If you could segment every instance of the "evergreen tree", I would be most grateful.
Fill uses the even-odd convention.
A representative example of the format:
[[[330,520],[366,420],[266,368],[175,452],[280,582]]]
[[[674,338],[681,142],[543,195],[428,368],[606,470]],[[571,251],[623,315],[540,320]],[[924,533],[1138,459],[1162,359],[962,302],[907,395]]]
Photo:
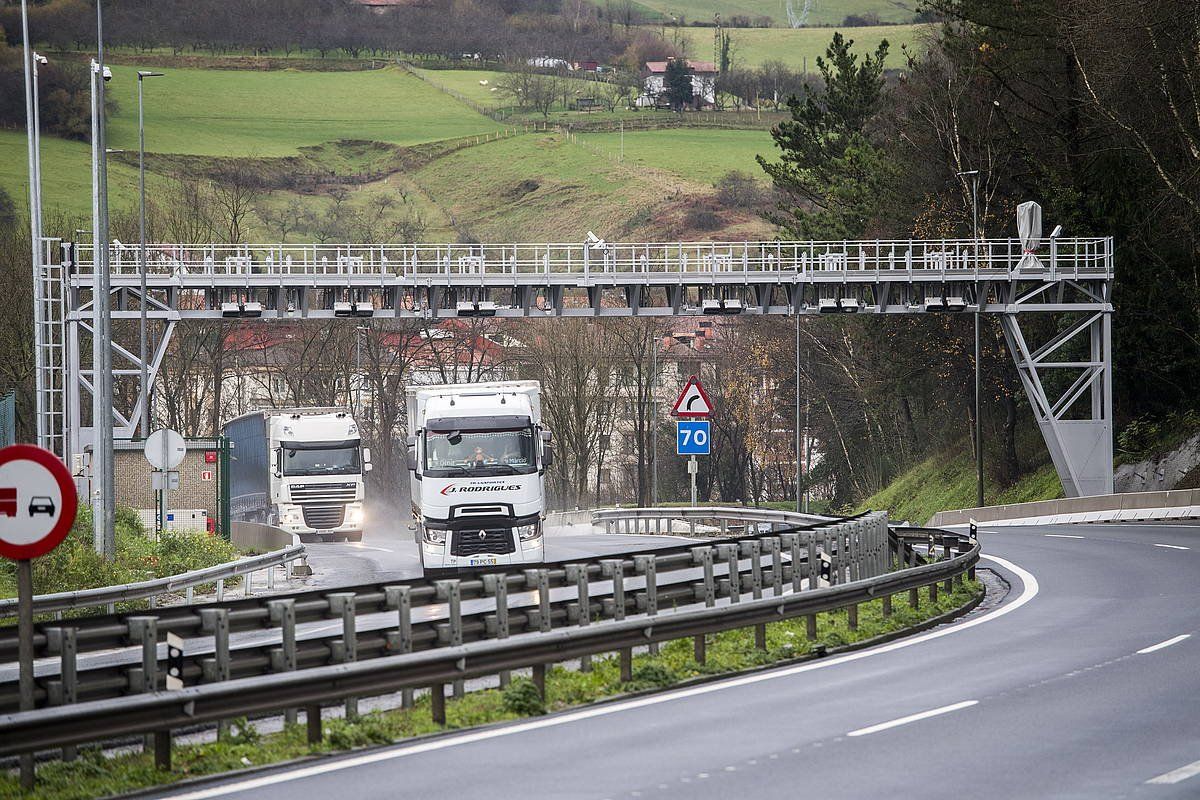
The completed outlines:
[[[685,59],[676,58],[667,61],[664,83],[664,92],[672,110],[678,112],[692,103],[694,96],[691,70]]]
[[[866,134],[867,125],[880,107],[883,96],[883,65],[890,45],[885,40],[859,64],[857,55],[852,52],[853,41],[836,32],[824,58],[816,59],[824,86],[820,95],[806,89],[803,100],[794,95],[786,102],[792,118],[773,128],[772,136],[781,153],[779,162],[772,162],[759,155],[757,160],[786,199],[770,219],[796,238],[836,239],[860,237],[880,208],[894,171],[880,149],[874,146]]]

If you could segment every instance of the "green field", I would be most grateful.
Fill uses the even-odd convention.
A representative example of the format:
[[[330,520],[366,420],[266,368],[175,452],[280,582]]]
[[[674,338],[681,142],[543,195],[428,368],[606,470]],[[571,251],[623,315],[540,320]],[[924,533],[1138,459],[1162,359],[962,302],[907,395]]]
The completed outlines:
[[[920,38],[927,32],[932,32],[933,25],[893,25],[887,26],[844,28],[808,28],[796,29],[778,28],[730,29],[735,65],[760,67],[766,61],[781,61],[796,69],[806,68],[811,72],[817,72],[816,58],[824,55],[835,31],[839,30],[846,38],[855,41],[854,51],[862,55],[873,53],[882,39],[887,39],[890,45],[885,67],[892,69],[901,68],[906,61],[901,46],[906,46],[910,51],[921,46]]]
[[[789,24],[785,0],[637,0],[637,4],[668,19],[681,16],[687,21],[711,21],[717,12],[726,20],[735,15],[758,16],[771,16],[779,27]],[[849,15],[876,14],[883,23],[908,23],[914,20],[918,4],[917,0],[812,0],[804,25],[838,25]],[[798,15],[804,8],[805,0],[792,0],[793,9]]]
[[[295,154],[298,147],[342,139],[364,139],[407,145],[497,130],[501,126],[416,78],[397,69],[341,73],[325,72],[162,69],[166,76],[145,82],[147,151],[218,156],[275,156]],[[109,126],[111,147],[130,149],[137,148],[137,109],[134,67],[117,67],[109,90],[120,102],[120,110]]]
[[[485,70],[437,70],[417,69],[416,72],[424,77],[434,87],[444,87],[487,109],[512,108],[513,100],[498,89],[498,84],[505,76],[504,72]],[[597,90],[596,82],[577,78],[567,78],[569,98],[594,96]],[[556,103],[554,108],[559,111],[564,110],[561,100]],[[537,112],[527,112],[530,116],[541,117]]]
[[[775,148],[769,133],[761,130],[721,130],[697,128],[682,128],[665,130],[628,132],[624,134],[624,163],[661,169],[691,181],[711,185],[730,170],[740,170],[760,178],[764,174],[754,159],[759,153],[773,158]],[[621,133],[607,133],[581,134],[582,140],[617,157],[621,148]]]
[[[90,219],[92,198],[91,181],[91,149],[89,144],[45,136],[42,140],[42,182],[43,206],[47,211],[55,209]],[[22,131],[0,130],[0,184],[20,207],[27,207],[28,178],[26,134]],[[131,207],[137,199],[137,170],[110,157],[109,170],[110,207],[115,209]],[[152,192],[161,179],[151,173],[148,177],[148,189]]]

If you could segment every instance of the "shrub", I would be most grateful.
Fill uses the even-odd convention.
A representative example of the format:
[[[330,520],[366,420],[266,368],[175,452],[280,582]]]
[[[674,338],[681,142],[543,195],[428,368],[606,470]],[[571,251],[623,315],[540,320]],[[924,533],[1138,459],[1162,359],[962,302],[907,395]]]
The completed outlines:
[[[351,721],[343,719],[330,720],[325,725],[325,740],[333,749],[350,749],[372,745],[390,743],[395,740],[386,723],[380,716],[373,714]]]
[[[535,716],[544,714],[546,710],[544,701],[537,687],[530,679],[522,677],[516,677],[503,692],[504,707],[510,712],[522,716]]]
[[[702,207],[697,207],[688,210],[685,216],[684,221],[686,227],[698,230],[713,230],[721,227],[722,223],[721,219],[713,210]]]
[[[668,668],[659,664],[651,663],[637,666],[632,673],[632,680],[625,684],[626,689],[632,691],[661,688],[672,685],[678,681],[678,675]]]
[[[735,170],[727,173],[715,183],[717,201],[726,208],[755,209],[764,205],[766,201],[766,194],[759,182],[751,175],[742,171]]]

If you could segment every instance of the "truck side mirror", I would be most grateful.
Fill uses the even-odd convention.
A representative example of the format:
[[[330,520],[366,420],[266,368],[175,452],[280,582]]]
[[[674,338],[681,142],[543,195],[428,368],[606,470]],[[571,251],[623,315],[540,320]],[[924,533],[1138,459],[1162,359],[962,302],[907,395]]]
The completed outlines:
[[[549,467],[553,465],[553,450],[547,447],[543,449],[542,460],[543,467]]]
[[[280,458],[280,454],[278,449],[272,449],[270,453],[270,470],[276,477],[280,477],[280,466],[279,462]]]
[[[362,451],[363,459],[364,464],[369,465],[371,462],[371,451],[369,447],[364,447]]]
[[[371,472],[373,468],[373,464],[368,461],[363,464],[363,473],[367,473]]]

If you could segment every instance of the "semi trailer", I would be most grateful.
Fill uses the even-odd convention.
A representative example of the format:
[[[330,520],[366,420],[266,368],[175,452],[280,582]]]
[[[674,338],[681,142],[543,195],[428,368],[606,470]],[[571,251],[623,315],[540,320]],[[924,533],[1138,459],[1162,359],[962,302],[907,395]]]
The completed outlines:
[[[410,435],[408,439],[413,525],[423,570],[427,573],[466,571],[505,565],[541,563],[544,559],[545,470],[552,462],[549,431],[543,426],[539,384],[535,380],[410,387],[407,394]]]
[[[364,504],[365,496],[364,476],[371,468],[369,448],[362,447],[358,425],[347,410],[338,408],[260,409],[225,423],[223,433],[231,445],[230,473],[230,511],[232,520],[266,523],[298,535],[302,541],[361,541],[365,520]]]

